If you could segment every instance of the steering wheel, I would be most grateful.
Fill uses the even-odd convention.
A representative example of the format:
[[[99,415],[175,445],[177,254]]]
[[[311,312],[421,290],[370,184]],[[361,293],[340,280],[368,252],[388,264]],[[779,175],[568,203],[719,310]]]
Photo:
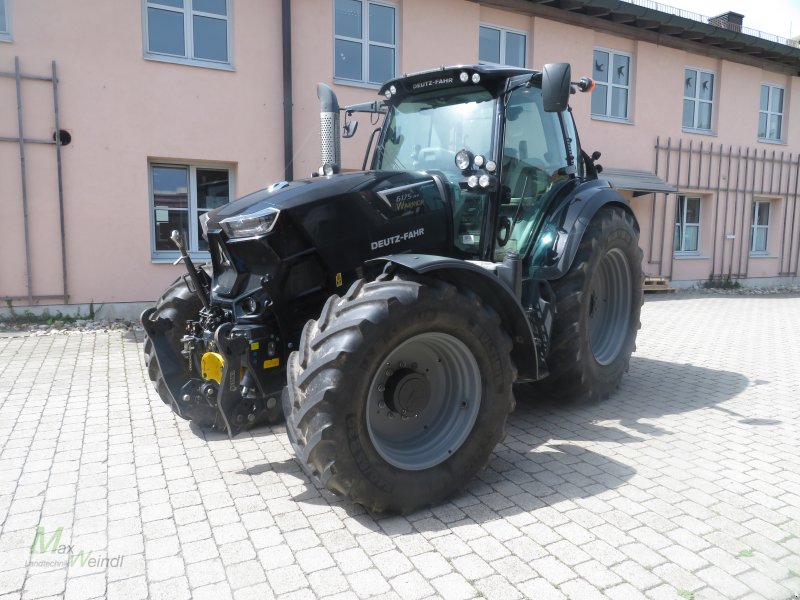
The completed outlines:
[[[512,228],[512,221],[507,217],[505,216],[500,218],[498,226],[498,230],[496,239],[498,246],[503,247],[506,245],[509,240],[511,234]]]
[[[439,147],[428,147],[419,149],[414,159],[414,167],[423,169],[424,170],[431,169],[450,170],[454,168],[455,152]]]

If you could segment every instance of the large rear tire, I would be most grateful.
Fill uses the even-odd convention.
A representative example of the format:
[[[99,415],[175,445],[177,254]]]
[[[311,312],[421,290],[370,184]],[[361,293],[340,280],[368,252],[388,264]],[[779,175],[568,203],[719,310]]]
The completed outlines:
[[[585,233],[569,272],[564,277],[551,282],[557,301],[550,348],[547,359],[551,375],[534,385],[534,391],[552,399],[593,402],[607,398],[618,386],[629,365],[630,356],[634,350],[637,332],[640,327],[640,313],[643,296],[641,263],[642,253],[638,245],[639,231],[632,216],[621,207],[610,206],[603,208],[596,214]]]
[[[516,373],[510,358],[512,342],[503,329],[498,315],[475,295],[441,281],[402,275],[369,283],[357,281],[343,297],[331,296],[318,320],[306,323],[298,351],[289,356],[288,383],[283,399],[288,435],[300,463],[315,483],[375,511],[408,512],[421,507],[436,504],[462,489],[487,462],[491,453],[504,434],[505,423],[514,406],[512,386]]]

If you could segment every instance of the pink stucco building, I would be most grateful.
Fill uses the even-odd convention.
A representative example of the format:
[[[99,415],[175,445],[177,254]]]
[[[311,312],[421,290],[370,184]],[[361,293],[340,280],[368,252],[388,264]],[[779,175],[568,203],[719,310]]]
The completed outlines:
[[[132,314],[142,302],[151,302],[181,270],[167,235],[175,227],[185,228],[194,257],[205,256],[196,218],[208,209],[287,177],[306,177],[319,166],[319,109],[316,82],[332,84],[342,105],[375,99],[379,82],[398,74],[440,65],[482,61],[537,68],[548,62],[571,62],[575,75],[589,74],[598,82],[594,94],[573,96],[573,109],[586,150],[600,150],[607,175],[630,196],[641,225],[645,273],[669,278],[676,286],[727,275],[753,285],[797,280],[800,245],[798,178],[800,167],[800,49],[788,41],[749,30],[735,12],[710,20],[648,1],[588,0],[267,0],[164,0],[104,1],[0,0],[0,193],[3,209],[0,296],[16,306],[104,304]],[[371,126],[365,117],[356,136],[343,142],[344,167],[360,168]],[[54,144],[54,131],[61,129],[61,145]]]

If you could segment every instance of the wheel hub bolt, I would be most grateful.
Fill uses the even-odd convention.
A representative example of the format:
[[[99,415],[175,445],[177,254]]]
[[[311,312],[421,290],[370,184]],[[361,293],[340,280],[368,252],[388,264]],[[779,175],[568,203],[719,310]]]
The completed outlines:
[[[385,374],[388,378],[389,377],[393,374],[393,371],[390,369],[386,369]]]
[[[405,368],[406,366],[406,365],[405,361],[400,361],[399,366],[401,368]]]
[[[190,402],[191,400],[191,396],[188,394],[186,394],[182,396],[182,401],[186,403]]]
[[[248,413],[247,419],[249,423],[253,423],[255,420],[255,414],[251,413],[249,415]]]
[[[212,387],[208,387],[206,390],[206,395],[210,397],[214,395],[214,390]]]
[[[383,384],[379,384],[377,387],[378,392],[382,392],[381,393],[385,391],[385,385]]]

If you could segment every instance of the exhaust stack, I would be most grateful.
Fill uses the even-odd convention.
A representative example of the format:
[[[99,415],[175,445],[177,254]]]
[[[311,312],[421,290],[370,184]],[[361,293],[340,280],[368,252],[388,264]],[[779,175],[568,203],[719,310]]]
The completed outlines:
[[[331,165],[334,173],[339,172],[341,164],[340,146],[339,115],[339,105],[335,94],[329,86],[323,83],[318,83],[317,94],[320,101],[320,131],[321,153],[321,166]]]

